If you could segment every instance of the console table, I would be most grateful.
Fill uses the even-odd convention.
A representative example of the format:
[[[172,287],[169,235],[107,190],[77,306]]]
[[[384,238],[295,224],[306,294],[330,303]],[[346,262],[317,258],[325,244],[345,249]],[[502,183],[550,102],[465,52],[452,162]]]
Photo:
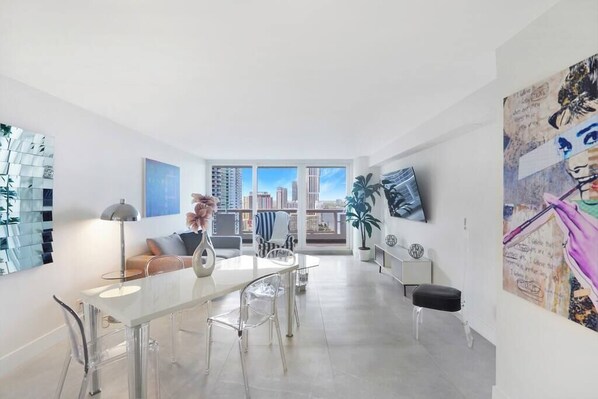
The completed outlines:
[[[430,259],[424,257],[417,259],[412,258],[405,248],[395,246],[393,247],[383,244],[375,244],[375,261],[379,266],[379,274],[384,269],[389,270],[390,276],[397,280],[403,286],[404,292],[404,296],[406,296],[406,286],[415,286],[427,283],[432,284],[432,263]]]

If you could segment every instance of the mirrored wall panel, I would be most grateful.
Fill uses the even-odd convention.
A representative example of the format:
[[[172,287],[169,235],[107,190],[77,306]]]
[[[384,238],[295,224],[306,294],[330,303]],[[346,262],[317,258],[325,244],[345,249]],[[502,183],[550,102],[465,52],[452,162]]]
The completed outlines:
[[[53,204],[53,169],[54,141],[53,137],[27,131],[17,127],[0,123],[0,276],[28,269],[52,262],[53,242],[52,214]]]

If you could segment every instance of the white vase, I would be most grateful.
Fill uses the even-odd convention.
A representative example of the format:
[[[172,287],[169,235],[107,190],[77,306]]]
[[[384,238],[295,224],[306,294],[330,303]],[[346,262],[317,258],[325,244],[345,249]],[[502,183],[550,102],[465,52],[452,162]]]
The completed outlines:
[[[202,233],[202,238],[192,256],[192,267],[197,277],[203,277],[210,276],[214,269],[216,261],[216,256],[214,248],[207,234],[204,230]]]

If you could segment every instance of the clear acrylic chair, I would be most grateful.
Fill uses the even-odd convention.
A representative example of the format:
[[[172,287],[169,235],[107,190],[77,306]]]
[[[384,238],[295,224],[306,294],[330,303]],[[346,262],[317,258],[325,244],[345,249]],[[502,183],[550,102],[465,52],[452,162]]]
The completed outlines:
[[[207,318],[206,351],[206,374],[209,373],[212,337],[212,326],[216,325],[236,331],[238,336],[238,344],[244,381],[246,399],[250,398],[245,359],[246,346],[247,342],[245,338],[248,330],[259,326],[269,321],[273,323],[276,329],[283,369],[286,374],[287,369],[281,333],[277,315],[276,304],[277,294],[280,288],[281,278],[279,274],[271,274],[255,280],[248,284],[240,293],[240,305],[237,309]]]
[[[120,360],[126,359],[126,343],[122,338],[123,329],[116,330],[110,333],[100,337],[93,342],[86,339],[85,331],[82,320],[73,309],[55,296],[53,296],[54,300],[60,305],[68,331],[70,346],[61,372],[58,386],[55,395],[55,399],[60,399],[71,360],[74,360],[83,366],[83,379],[80,388],[78,398],[81,399],[85,397],[89,382],[88,378],[90,374],[108,365]],[[153,356],[155,361],[154,368],[155,366],[156,379],[155,381],[156,397],[160,398],[160,390],[158,366],[158,360],[159,347],[156,341],[150,340],[149,345],[149,349]],[[90,350],[90,348],[96,348],[96,350]]]
[[[160,274],[184,269],[184,262],[180,257],[172,255],[162,255],[160,256],[155,256],[148,261],[145,268],[145,275],[149,277]],[[173,313],[169,315],[170,319],[170,325],[171,329],[170,333],[171,343],[171,362],[176,363],[176,335],[177,329],[175,321],[177,317],[180,319],[180,312],[178,313]]]
[[[294,262],[294,254],[291,250],[284,248],[276,248],[267,253],[266,258],[279,260],[286,263],[290,263]],[[290,295],[295,295],[295,287],[287,287],[285,283],[286,279],[283,279],[283,283],[279,289],[278,296],[284,296],[286,290]],[[297,328],[300,326],[299,316],[296,297],[295,296],[294,305],[294,315]],[[272,334],[270,331],[270,338]]]

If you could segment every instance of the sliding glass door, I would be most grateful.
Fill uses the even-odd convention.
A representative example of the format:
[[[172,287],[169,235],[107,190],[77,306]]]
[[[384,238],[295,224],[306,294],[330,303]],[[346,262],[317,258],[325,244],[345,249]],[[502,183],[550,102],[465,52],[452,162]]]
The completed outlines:
[[[306,246],[347,246],[347,233],[344,208],[344,203],[347,192],[347,176],[345,167],[331,167],[307,166],[305,180],[306,191],[305,200],[306,207],[305,214]]]
[[[225,236],[232,235],[241,236],[244,243],[252,243],[252,210],[251,203],[246,201],[252,190],[252,166],[213,166],[211,172],[211,194],[219,199],[218,212],[214,215],[214,219],[212,225],[212,234]]]
[[[298,202],[293,190],[297,185],[297,167],[287,167],[267,166],[267,167],[257,167],[257,195],[255,196],[257,205],[257,212],[286,211],[290,216],[290,223],[289,227],[290,233],[296,236],[298,231],[297,226],[297,206]]]
[[[212,229],[214,235],[241,235],[245,244],[252,243],[254,217],[257,213],[271,211],[283,211],[288,213],[290,217],[289,232],[297,238],[297,250],[343,249],[349,247],[348,233],[344,211],[344,199],[347,195],[349,164],[340,165],[301,163],[284,163],[248,162],[244,165],[237,165],[229,163],[212,164],[211,171],[212,194],[220,199],[219,211],[215,217]]]

